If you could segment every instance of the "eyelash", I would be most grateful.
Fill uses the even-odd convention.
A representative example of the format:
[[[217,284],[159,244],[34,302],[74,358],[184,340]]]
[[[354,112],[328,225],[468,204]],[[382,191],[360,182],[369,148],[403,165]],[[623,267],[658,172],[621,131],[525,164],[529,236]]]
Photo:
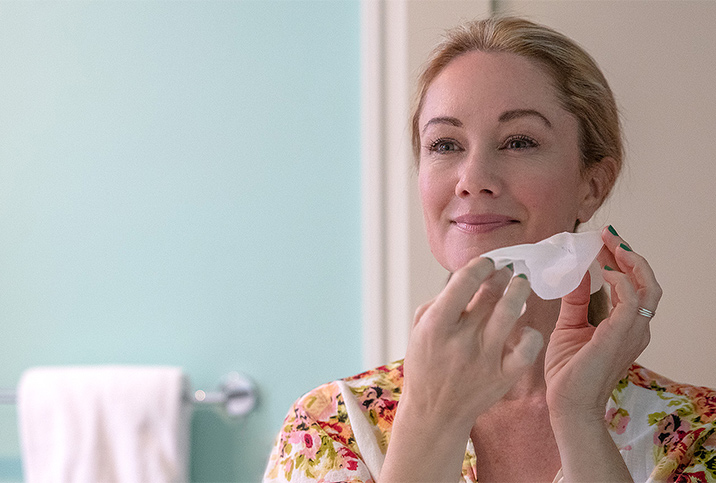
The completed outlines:
[[[530,137],[525,135],[515,135],[509,137],[500,147],[499,149],[507,149],[522,150],[537,147],[539,146],[539,143]],[[528,146],[510,148],[509,145],[516,141],[520,141],[524,142],[528,144]]]
[[[439,148],[440,145],[450,144],[454,145],[455,149],[450,150],[450,152],[460,151],[461,149],[458,144],[454,139],[446,138],[440,138],[427,145],[428,150],[431,152],[443,154],[447,151],[441,151]]]
[[[520,151],[523,150],[538,147],[539,143],[531,137],[524,135],[514,135],[509,137],[502,143],[498,149],[502,150],[509,149]],[[450,152],[463,151],[456,140],[449,138],[439,138],[426,146],[429,152],[433,153],[444,154]],[[510,145],[517,141],[522,142],[527,144],[527,146],[517,147],[510,147]],[[447,150],[441,150],[440,146],[448,144],[453,145],[453,149]]]

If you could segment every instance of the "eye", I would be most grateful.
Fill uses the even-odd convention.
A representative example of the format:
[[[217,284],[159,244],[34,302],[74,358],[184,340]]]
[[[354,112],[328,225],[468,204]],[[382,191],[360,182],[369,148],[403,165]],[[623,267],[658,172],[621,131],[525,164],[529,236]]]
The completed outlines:
[[[456,141],[452,139],[442,138],[433,142],[427,146],[429,151],[440,154],[446,154],[446,153],[462,151],[462,149]]]
[[[524,135],[516,135],[514,136],[510,136],[503,144],[499,149],[521,150],[536,147],[540,145],[533,139],[528,136]]]

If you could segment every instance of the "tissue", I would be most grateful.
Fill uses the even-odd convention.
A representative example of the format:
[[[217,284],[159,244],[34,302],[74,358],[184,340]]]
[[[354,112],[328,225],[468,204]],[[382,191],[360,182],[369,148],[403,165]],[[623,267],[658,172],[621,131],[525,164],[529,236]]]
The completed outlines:
[[[603,246],[600,230],[581,233],[560,233],[537,243],[516,245],[493,250],[482,255],[493,260],[498,270],[512,263],[516,274],[525,274],[530,282],[533,291],[542,299],[549,300],[563,297],[578,287],[586,272],[590,271],[591,281],[591,293],[595,292],[604,284],[600,268],[595,262],[595,258]]]

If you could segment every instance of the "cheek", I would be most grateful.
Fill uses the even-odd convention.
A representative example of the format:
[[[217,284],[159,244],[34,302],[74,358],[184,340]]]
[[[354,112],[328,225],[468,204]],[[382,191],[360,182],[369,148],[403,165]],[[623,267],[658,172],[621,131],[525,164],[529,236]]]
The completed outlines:
[[[525,186],[523,199],[525,204],[529,206],[533,211],[540,212],[543,216],[552,218],[559,222],[564,219],[570,220],[576,216],[578,205],[579,194],[578,185],[578,178],[571,176],[556,176],[543,179],[532,179],[529,185]]]
[[[449,201],[451,192],[444,179],[434,176],[424,170],[419,175],[419,189],[420,197],[426,219],[428,222],[438,217],[446,205]]]

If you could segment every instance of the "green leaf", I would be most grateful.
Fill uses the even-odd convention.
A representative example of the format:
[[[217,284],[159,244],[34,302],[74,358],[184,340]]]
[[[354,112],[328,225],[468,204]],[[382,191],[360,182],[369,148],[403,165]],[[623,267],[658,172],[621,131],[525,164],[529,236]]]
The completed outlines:
[[[659,412],[657,413],[653,413],[648,415],[648,421],[649,425],[654,425],[656,424],[667,416],[667,412]]]

